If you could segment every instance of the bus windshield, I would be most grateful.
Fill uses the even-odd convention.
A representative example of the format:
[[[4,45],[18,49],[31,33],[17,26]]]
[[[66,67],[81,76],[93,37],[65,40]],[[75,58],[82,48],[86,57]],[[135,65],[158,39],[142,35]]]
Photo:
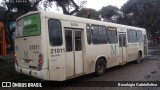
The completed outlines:
[[[15,37],[24,37],[35,36],[40,35],[41,31],[40,32],[41,27],[40,16],[39,14],[31,14],[33,15],[29,15],[22,18],[18,20],[17,19],[16,26],[16,33]]]

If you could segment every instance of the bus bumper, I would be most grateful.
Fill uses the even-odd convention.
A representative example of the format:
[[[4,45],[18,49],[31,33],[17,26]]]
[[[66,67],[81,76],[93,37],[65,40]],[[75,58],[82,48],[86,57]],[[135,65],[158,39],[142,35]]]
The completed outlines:
[[[17,72],[31,76],[45,80],[48,80],[48,69],[42,69],[41,71],[33,70],[26,68],[20,67],[15,64],[15,68]]]

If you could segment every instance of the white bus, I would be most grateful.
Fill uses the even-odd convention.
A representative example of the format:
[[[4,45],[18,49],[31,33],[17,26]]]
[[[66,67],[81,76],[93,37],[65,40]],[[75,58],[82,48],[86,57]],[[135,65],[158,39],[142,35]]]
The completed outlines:
[[[106,69],[118,65],[123,65],[129,62],[134,60],[139,63],[143,57],[147,56],[147,38],[146,29],[134,27],[123,25],[105,22],[93,20],[72,16],[57,14],[52,12],[42,11],[34,11],[36,12],[31,12],[22,16],[17,19],[16,24],[15,52],[16,54],[15,67],[17,72],[25,74],[42,79],[46,80],[63,81],[72,78],[91,73],[95,72],[96,75],[103,75]]]

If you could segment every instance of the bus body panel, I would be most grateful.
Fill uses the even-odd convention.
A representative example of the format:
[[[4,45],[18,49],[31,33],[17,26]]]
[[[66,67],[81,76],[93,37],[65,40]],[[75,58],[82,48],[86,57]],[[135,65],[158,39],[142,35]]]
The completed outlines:
[[[32,18],[26,18],[28,19],[29,22],[27,23],[31,22],[31,25],[33,21],[33,28],[35,25],[35,28],[33,29],[39,30],[41,31],[39,33],[32,36],[33,35],[28,34],[28,36],[23,36],[17,37],[15,39],[15,47],[16,59],[15,68],[17,72],[29,75],[35,77],[40,78],[45,80],[49,80],[48,73],[48,68],[47,70],[48,64],[46,51],[47,53],[46,47],[47,49],[45,42],[46,42],[46,38],[42,38],[42,37],[46,37],[45,32],[45,25],[43,24],[44,20],[45,22],[43,14],[38,13],[40,12],[36,12],[32,14],[27,14]],[[37,70],[39,69],[39,64],[40,54],[42,57],[42,65],[41,70]],[[28,16],[26,15],[22,17],[18,19],[17,20],[18,23],[18,20],[22,20],[24,18]],[[17,30],[18,26],[16,26],[16,36],[17,36]],[[38,17],[36,16],[31,17],[33,16],[31,15],[38,15]],[[37,19],[38,19],[37,23],[34,23]],[[28,28],[32,26],[28,25]],[[35,20],[32,21],[32,19],[34,18]],[[24,22],[21,23],[24,24]],[[41,28],[43,30],[40,30]],[[41,24],[36,24],[39,23]],[[23,32],[22,30],[21,33]],[[29,20],[31,20],[30,22]],[[39,17],[41,18],[38,18]]]
[[[48,23],[49,25],[49,20],[53,19],[55,18],[51,18],[45,17],[45,25],[46,23],[45,28],[45,30],[46,34],[45,32],[46,43],[44,43],[44,46],[48,47],[47,48],[47,54],[46,52],[47,56],[48,65],[49,75],[49,80],[53,80],[60,81],[66,80],[65,73],[65,48],[64,44],[65,45],[63,41],[62,44],[59,46],[52,46],[50,40],[49,33],[52,33],[50,32],[49,31],[49,27]],[[62,40],[64,40],[64,38],[63,33],[64,33],[62,29]]]
[[[38,67],[39,55],[41,52],[41,41],[40,43],[41,39],[40,36],[35,36],[33,37],[28,37],[18,38],[15,40],[15,44],[17,57],[18,66],[25,68],[31,68],[36,69]]]

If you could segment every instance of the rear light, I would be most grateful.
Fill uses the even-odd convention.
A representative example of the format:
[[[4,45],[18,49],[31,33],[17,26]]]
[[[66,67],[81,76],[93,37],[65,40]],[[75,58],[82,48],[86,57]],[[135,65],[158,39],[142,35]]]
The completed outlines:
[[[39,54],[39,58],[38,67],[39,72],[42,68],[43,63],[43,59],[42,54]]]
[[[16,54],[14,52],[14,59],[16,62],[17,57],[16,59]]]
[[[18,66],[17,57],[15,52],[14,54],[14,60],[17,66]]]

